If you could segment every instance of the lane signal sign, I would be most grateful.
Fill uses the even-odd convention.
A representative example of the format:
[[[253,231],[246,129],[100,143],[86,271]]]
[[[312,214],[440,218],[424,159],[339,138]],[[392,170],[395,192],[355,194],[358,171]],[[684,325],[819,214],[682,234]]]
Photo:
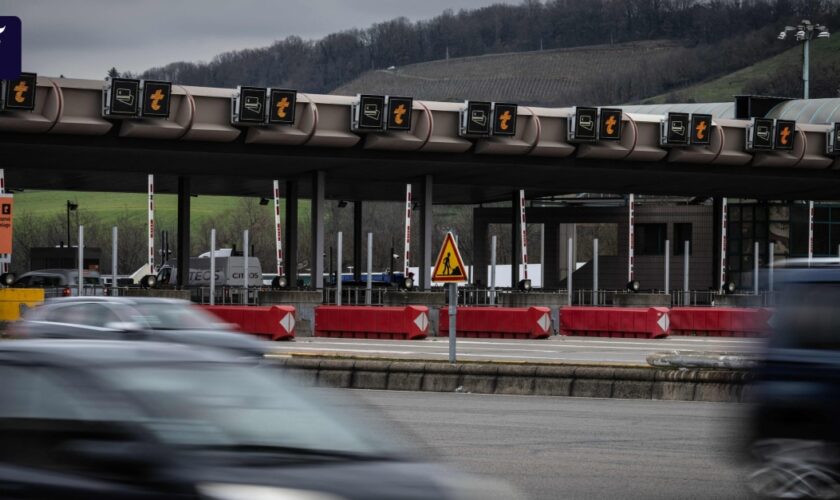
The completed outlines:
[[[235,125],[261,125],[266,123],[266,116],[267,88],[257,87],[238,86],[235,94],[232,100],[232,113],[231,122]]]
[[[387,130],[408,131],[411,129],[411,124],[413,104],[413,99],[406,97],[395,97],[387,96],[387,103],[388,113]]]
[[[459,283],[468,281],[467,270],[464,264],[452,233],[448,232],[445,237],[432,272],[432,282],[441,283]]]
[[[747,149],[753,151],[764,151],[773,149],[773,134],[774,120],[765,118],[753,118],[748,127],[746,136],[747,144]]]
[[[601,107],[600,112],[598,139],[616,141],[620,140],[621,136],[622,120],[622,109],[602,108]]]
[[[677,145],[675,146],[688,145],[692,134],[690,130],[690,115],[686,113],[673,112],[668,114],[664,122],[661,123],[660,144],[666,146]]]
[[[840,155],[840,122],[835,122],[832,129],[829,129],[826,134],[827,134],[826,146],[826,153],[829,155],[836,156]]]
[[[170,114],[171,88],[172,84],[170,82],[154,81],[143,81],[143,104],[141,108],[141,114],[145,117],[168,118]]]
[[[464,108],[461,112],[461,120],[459,132],[461,136],[467,137],[470,136],[489,136],[492,129],[491,117],[492,111],[492,103],[480,101],[467,101]]]
[[[513,104],[497,103],[493,103],[493,114],[494,120],[492,134],[499,136],[514,136],[516,132],[517,105]]]
[[[591,107],[575,107],[573,113],[568,122],[567,137],[570,142],[590,142],[597,140],[597,120],[598,112],[597,108]]]
[[[777,120],[775,126],[774,149],[778,150],[787,151],[793,150],[795,139],[795,121],[787,120]]]
[[[140,81],[135,79],[114,78],[106,79],[106,81],[103,97],[104,102],[103,111],[103,115],[107,117],[136,117],[140,108]]]
[[[284,89],[269,89],[269,124],[293,125],[295,122],[295,114],[297,91]]]
[[[357,95],[356,101],[352,108],[351,125],[351,129],[358,132],[373,131],[383,131],[385,128],[386,118],[385,120],[386,96],[368,95]]]
[[[712,119],[713,118],[711,114],[691,114],[691,145],[710,145],[711,141]]]
[[[18,78],[13,79],[2,82],[3,92],[1,99],[4,105],[2,109],[20,111],[30,111],[34,110],[36,93],[37,73],[21,73]]]

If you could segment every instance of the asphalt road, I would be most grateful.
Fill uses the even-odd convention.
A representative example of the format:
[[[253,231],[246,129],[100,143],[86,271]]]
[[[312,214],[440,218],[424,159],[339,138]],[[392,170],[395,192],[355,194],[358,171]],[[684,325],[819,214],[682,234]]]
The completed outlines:
[[[763,339],[703,337],[672,337],[664,339],[628,339],[555,336],[542,340],[457,339],[458,358],[466,360],[491,360],[537,362],[605,362],[645,364],[647,355],[657,352],[679,350],[691,350],[709,352],[754,353],[760,351],[764,343]],[[312,337],[299,339],[289,343],[274,343],[273,348],[279,353],[297,353],[362,356],[433,360],[444,360],[448,358],[448,338],[442,338],[408,341],[328,338]]]
[[[353,391],[358,398],[352,405],[374,426],[393,418],[411,435],[417,447],[466,471],[480,476],[504,479],[532,499],[685,499],[696,498],[727,499],[750,498],[742,482],[747,468],[735,460],[734,448],[743,405],[733,404],[573,398],[380,391]]]

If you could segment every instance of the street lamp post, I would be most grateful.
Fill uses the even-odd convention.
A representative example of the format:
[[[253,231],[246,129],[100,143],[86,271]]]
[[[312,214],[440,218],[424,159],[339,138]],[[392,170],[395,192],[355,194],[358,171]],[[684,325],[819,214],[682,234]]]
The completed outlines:
[[[67,200],[66,209],[66,218],[67,246],[69,247],[71,246],[70,219],[70,212],[78,209],[78,203],[73,203],[69,200]]]
[[[795,32],[795,40],[798,42],[804,42],[803,49],[803,99],[809,99],[809,70],[810,48],[810,42],[816,33],[816,38],[829,38],[830,34],[826,26],[818,24],[816,25],[807,20],[802,20],[800,25],[794,26],[787,26],[779,34],[777,38],[780,40],[785,40],[789,32]]]

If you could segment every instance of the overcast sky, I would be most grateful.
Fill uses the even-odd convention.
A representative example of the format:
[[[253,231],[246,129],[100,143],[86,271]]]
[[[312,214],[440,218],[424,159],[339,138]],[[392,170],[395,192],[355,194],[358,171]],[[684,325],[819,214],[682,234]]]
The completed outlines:
[[[364,28],[373,23],[401,16],[416,20],[434,17],[446,9],[475,8],[501,2],[519,4],[520,0],[132,0],[0,0],[0,15],[18,15],[23,21],[23,69],[45,75],[87,78],[103,78],[110,67],[136,72],[175,61],[208,61],[216,54],[232,50],[265,46],[291,35],[316,39],[333,32],[356,27]]]

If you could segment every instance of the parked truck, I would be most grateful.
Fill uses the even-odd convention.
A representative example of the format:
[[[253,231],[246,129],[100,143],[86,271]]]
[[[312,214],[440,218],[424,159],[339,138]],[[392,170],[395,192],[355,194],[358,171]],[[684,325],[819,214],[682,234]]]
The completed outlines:
[[[215,261],[215,286],[243,287],[245,283],[244,275],[245,271],[245,256],[216,256]],[[210,257],[190,257],[187,287],[210,287],[211,277],[210,271],[211,261]],[[175,286],[178,281],[177,261],[173,258],[161,266],[156,277],[156,286]],[[255,257],[248,257],[248,287],[262,287],[262,269],[259,259]]]

